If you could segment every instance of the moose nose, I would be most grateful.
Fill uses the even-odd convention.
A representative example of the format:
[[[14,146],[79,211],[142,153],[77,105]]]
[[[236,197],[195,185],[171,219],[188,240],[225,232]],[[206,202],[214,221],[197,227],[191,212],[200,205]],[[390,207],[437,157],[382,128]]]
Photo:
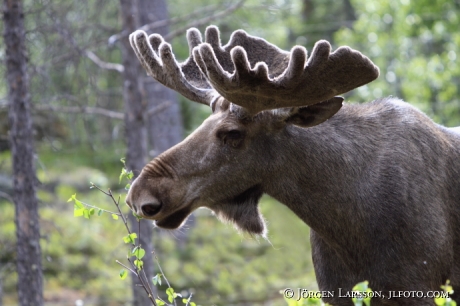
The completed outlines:
[[[146,203],[145,205],[144,203],[141,207],[142,214],[146,217],[152,217],[156,215],[160,210],[162,205],[160,204],[162,203]]]

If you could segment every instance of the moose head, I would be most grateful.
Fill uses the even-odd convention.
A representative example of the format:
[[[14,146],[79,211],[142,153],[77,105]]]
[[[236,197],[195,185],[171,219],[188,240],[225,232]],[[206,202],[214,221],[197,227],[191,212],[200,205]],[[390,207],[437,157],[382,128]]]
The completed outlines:
[[[130,37],[131,44],[139,60],[150,75],[164,85],[177,91],[190,100],[211,106],[213,113],[198,129],[182,142],[149,163],[132,185],[127,200],[128,205],[140,216],[155,220],[157,226],[170,229],[178,228],[190,213],[198,207],[210,207],[220,218],[232,221],[241,229],[250,233],[261,234],[265,232],[264,222],[257,208],[258,200],[267,189],[276,182],[284,157],[279,155],[288,126],[311,127],[322,123],[341,109],[343,98],[335,96],[374,80],[379,74],[378,68],[362,54],[347,47],[341,47],[331,54],[331,45],[326,41],[318,41],[307,61],[307,52],[304,47],[296,46],[288,53],[260,38],[248,35],[242,30],[235,31],[227,45],[221,46],[218,29],[212,25],[206,29],[204,44],[197,28],[188,30],[187,35],[190,51],[190,57],[181,64],[176,61],[169,44],[163,41],[160,35],[154,34],[148,37],[144,31],[135,31]]]

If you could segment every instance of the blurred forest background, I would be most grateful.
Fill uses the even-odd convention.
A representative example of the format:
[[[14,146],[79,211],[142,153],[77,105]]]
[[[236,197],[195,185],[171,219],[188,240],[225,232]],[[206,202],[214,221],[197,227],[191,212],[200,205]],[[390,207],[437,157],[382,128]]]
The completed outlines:
[[[374,82],[346,94],[347,103],[359,103],[390,95],[401,98],[422,110],[438,123],[449,126],[460,126],[460,0],[240,0],[210,1],[198,0],[144,0],[132,1],[88,0],[26,0],[24,4],[28,68],[35,142],[44,286],[45,305],[142,305],[134,300],[129,280],[120,280],[115,259],[125,259],[127,249],[121,237],[126,234],[122,223],[105,214],[94,220],[73,217],[73,205],[66,201],[73,194],[88,203],[110,209],[109,199],[88,187],[90,181],[103,188],[111,188],[124,195],[124,186],[117,181],[121,168],[120,158],[127,155],[126,126],[129,122],[123,115],[130,110],[128,73],[137,77],[135,86],[142,85],[137,97],[142,116],[140,133],[131,137],[146,154],[128,157],[141,165],[179,141],[197,127],[211,113],[208,108],[186,100],[151,80],[139,67],[133,52],[125,48],[123,40],[133,29],[126,26],[126,5],[134,5],[135,29],[142,26],[149,33],[162,33],[171,42],[177,58],[184,59],[189,55],[184,30],[193,25],[203,31],[209,23],[219,26],[224,44],[234,30],[242,28],[251,34],[263,37],[284,49],[300,44],[310,50],[318,39],[328,39],[334,47],[346,44],[370,57],[381,68],[381,76]],[[182,230],[175,232],[153,231],[153,246],[171,285],[186,296],[193,292],[193,301],[202,305],[284,305],[280,290],[286,287],[316,289],[310,252],[308,227],[282,205],[267,197],[262,200],[261,209],[268,222],[270,242],[238,234],[232,227],[219,222],[206,210],[198,210]],[[11,154],[8,142],[8,103],[7,85],[4,80],[0,85],[0,306],[17,305],[15,234]],[[4,44],[0,41],[0,75],[6,76]]]

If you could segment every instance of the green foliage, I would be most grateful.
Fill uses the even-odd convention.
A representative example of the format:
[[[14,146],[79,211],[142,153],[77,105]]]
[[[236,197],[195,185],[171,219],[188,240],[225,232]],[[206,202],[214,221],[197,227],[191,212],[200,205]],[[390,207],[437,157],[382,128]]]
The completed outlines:
[[[367,306],[370,306],[371,296],[372,290],[368,286],[368,281],[364,281],[355,285],[352,289],[353,291],[358,293],[358,296],[353,296],[352,300],[355,306],[362,306],[363,304]]]
[[[134,244],[135,246],[135,239],[137,238],[137,234],[136,233],[133,233],[129,234],[127,236],[123,237],[124,242],[127,244]]]
[[[128,252],[127,259],[132,268],[130,268],[117,260],[116,262],[120,265],[126,268],[119,271],[119,279],[124,280],[127,276],[129,271],[135,275],[140,282],[140,284],[145,290],[151,300],[153,305],[167,305],[160,297],[154,298],[152,290],[146,275],[143,270],[144,266],[144,262],[143,259],[146,253],[144,249],[139,245],[135,243],[138,236],[136,233],[132,233],[128,226],[127,219],[120,209],[120,196],[117,201],[110,190],[106,191],[91,183],[91,189],[95,188],[110,198],[117,209],[118,213],[111,212],[112,218],[117,221],[120,216],[129,235],[123,236],[123,242],[135,246]],[[83,216],[88,219],[98,210],[99,217],[103,211],[110,212],[101,208],[85,203],[77,199],[76,194],[74,194],[69,198],[68,202],[74,202],[74,217],[78,217]],[[173,288],[169,286],[169,282],[165,279],[168,286],[165,292],[169,303],[174,303],[176,305],[175,299],[183,296],[180,294],[175,292]],[[133,176],[132,172],[127,170],[123,167],[119,180],[125,179],[130,180]],[[162,283],[161,278],[164,274],[158,274],[151,279],[153,286],[161,285]],[[191,293],[185,304],[197,305],[195,303],[191,304]],[[125,160],[121,159],[124,167],[125,164]],[[162,271],[158,261],[157,261],[160,271]]]
[[[133,178],[134,175],[132,171],[130,169],[129,171],[124,167],[123,167],[120,174],[119,179],[119,183],[121,183],[121,181],[125,179],[129,181]],[[123,158],[119,160],[123,163],[124,166],[125,164],[125,159]],[[130,186],[129,182],[125,187],[126,190],[128,190]]]
[[[152,282],[156,287],[157,283],[159,285],[163,284],[162,283],[161,277],[162,275],[163,274],[159,273],[152,278]]]
[[[126,278],[128,276],[128,272],[124,269],[121,269],[119,273],[120,279],[122,279],[122,280]]]
[[[176,297],[181,297],[181,295],[175,292],[173,288],[171,287],[170,287],[166,289],[166,293],[168,297],[168,301],[171,303],[173,302]]]
[[[344,28],[335,34],[335,39],[338,44],[347,44],[361,51],[372,59],[381,68],[381,77],[376,81],[357,90],[356,98],[367,100],[393,95],[403,99],[420,108],[436,121],[446,125],[458,125],[460,120],[460,66],[455,64],[459,55],[460,43],[460,35],[457,30],[460,26],[460,7],[450,0],[424,1],[395,1],[387,0],[376,2],[371,2],[364,0],[354,0],[353,5],[356,9],[358,19],[351,28]]]
[[[457,306],[457,303],[448,296],[451,295],[454,293],[453,287],[450,285],[450,281],[448,280],[447,280],[445,285],[442,285],[441,288],[446,295],[447,296],[443,296],[435,297],[434,301],[437,306]]]

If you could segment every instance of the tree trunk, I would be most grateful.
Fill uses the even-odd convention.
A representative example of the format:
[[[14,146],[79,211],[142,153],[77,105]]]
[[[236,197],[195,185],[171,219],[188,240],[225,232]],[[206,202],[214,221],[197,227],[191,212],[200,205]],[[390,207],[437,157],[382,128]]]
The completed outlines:
[[[5,0],[3,9],[4,25],[4,38],[6,49],[7,80],[9,89],[8,95],[9,103],[10,140],[13,162],[13,170],[14,192],[13,198],[15,205],[15,219],[17,242],[17,255],[18,293],[19,305],[43,305],[43,289],[38,204],[36,196],[36,181],[34,159],[34,152],[30,111],[29,81],[27,71],[27,61],[25,44],[24,15],[22,9],[22,2],[18,0]]]
[[[2,279],[0,276],[0,306],[4,305],[3,304],[3,286]]]
[[[345,18],[346,24],[348,28],[352,28],[353,26],[352,22],[356,21],[357,19],[355,10],[350,0],[344,0],[343,5],[344,3]]]
[[[184,130],[177,93],[161,84],[149,76],[144,75],[143,82],[144,90],[146,94],[146,104],[149,109],[155,109],[162,105],[166,104],[167,106],[159,112],[148,115],[147,119],[149,146],[149,158],[153,159],[155,157],[183,140]],[[139,0],[139,10],[141,25],[144,25],[169,18],[166,1],[164,0]],[[195,223],[194,214],[188,218],[187,225],[188,231],[183,230],[175,232],[177,246],[180,248],[184,246],[188,238],[188,233]],[[154,32],[164,36],[169,33],[169,26],[165,25],[154,30]]]
[[[125,104],[125,128],[127,148],[126,163],[127,168],[133,171],[135,178],[137,176],[147,161],[147,133],[145,113],[146,107],[142,78],[146,74],[144,70],[141,66],[130,45],[128,37],[125,35],[122,39],[121,44],[123,65],[125,68],[123,74],[123,92]],[[143,258],[145,270],[149,283],[154,274],[152,236],[152,225],[148,222],[141,222],[141,229],[139,234],[138,222],[135,217],[130,214],[130,220],[132,231],[137,233],[138,237],[140,237],[139,242],[146,251],[145,257]],[[139,14],[137,1],[125,0],[120,0],[120,6],[123,23],[123,31],[130,33],[139,28]],[[137,285],[139,282],[136,276],[132,275],[133,306],[140,306],[151,305],[151,302],[143,288]]]
[[[167,102],[167,106],[159,112],[148,115],[147,120],[149,144],[150,145],[149,158],[153,158],[183,140],[183,127],[178,98],[176,92],[162,85],[149,76],[144,73],[143,83],[146,94],[146,102],[148,109],[153,109]],[[162,20],[165,20],[169,18],[166,1],[164,0],[139,0],[139,15],[141,25],[147,24]],[[165,25],[154,30],[154,32],[163,36],[169,33],[169,26]]]

